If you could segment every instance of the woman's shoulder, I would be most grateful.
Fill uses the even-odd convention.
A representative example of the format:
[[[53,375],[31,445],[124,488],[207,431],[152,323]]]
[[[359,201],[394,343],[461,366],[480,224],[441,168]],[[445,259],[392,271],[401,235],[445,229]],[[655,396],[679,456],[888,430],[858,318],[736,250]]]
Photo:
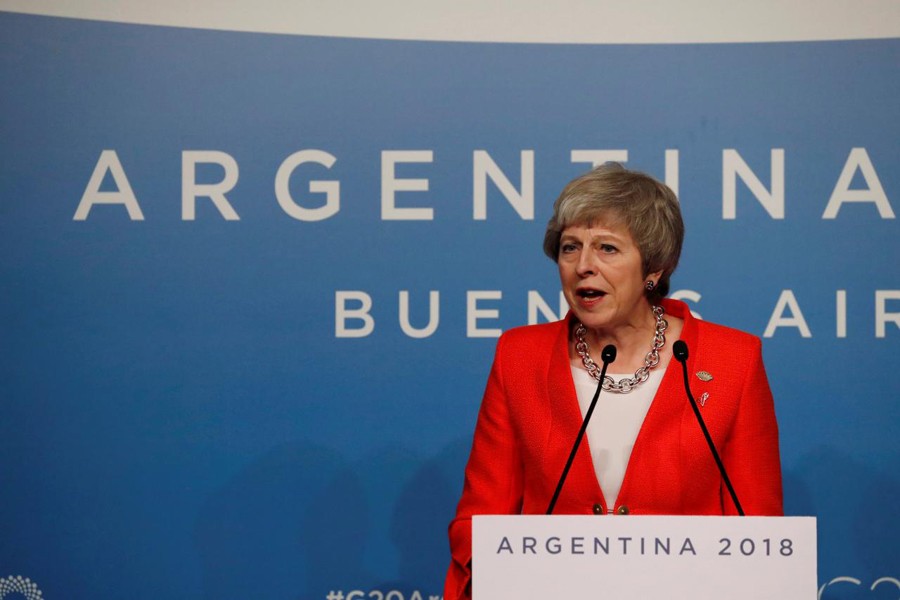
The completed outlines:
[[[761,347],[761,341],[759,337],[741,330],[712,322],[694,319],[697,328],[698,342],[705,343],[726,344],[730,346],[747,348],[749,349]]]
[[[705,370],[724,374],[729,373],[736,375],[740,373],[747,373],[757,368],[762,358],[762,344],[760,338],[749,333],[730,327],[711,322],[698,320],[696,334],[690,351],[696,365],[701,365]]]
[[[722,350],[752,352],[758,351],[762,344],[760,338],[750,333],[728,326],[700,319],[692,315],[686,304],[682,302],[673,300],[665,300],[667,311],[683,319],[682,337],[690,340],[702,348],[714,350]]]
[[[502,334],[498,345],[516,347],[524,345],[542,345],[551,344],[557,340],[562,333],[567,331],[568,325],[568,318],[559,321],[514,327],[506,331]]]

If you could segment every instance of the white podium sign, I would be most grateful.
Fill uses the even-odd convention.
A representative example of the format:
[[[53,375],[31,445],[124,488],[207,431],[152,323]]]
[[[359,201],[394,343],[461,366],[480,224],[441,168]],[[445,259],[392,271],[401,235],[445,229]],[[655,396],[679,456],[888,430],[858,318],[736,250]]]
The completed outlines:
[[[540,516],[534,515],[477,516],[473,517],[472,600],[641,599],[816,600],[817,590],[816,518],[810,517],[584,516],[570,515]]]

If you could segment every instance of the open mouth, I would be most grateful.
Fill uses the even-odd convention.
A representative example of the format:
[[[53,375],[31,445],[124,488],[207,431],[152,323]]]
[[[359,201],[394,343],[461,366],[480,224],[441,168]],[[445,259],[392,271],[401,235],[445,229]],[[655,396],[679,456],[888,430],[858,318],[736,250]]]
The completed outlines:
[[[589,299],[595,299],[600,298],[606,295],[606,292],[599,290],[587,288],[581,288],[576,291],[576,295],[582,298]]]

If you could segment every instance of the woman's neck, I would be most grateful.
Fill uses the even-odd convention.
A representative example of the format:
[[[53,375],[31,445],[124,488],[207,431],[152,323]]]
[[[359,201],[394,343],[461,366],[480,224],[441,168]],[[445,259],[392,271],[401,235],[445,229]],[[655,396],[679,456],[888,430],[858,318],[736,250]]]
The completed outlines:
[[[657,327],[657,320],[649,305],[648,310],[632,322],[609,330],[588,330],[585,337],[592,358],[600,365],[600,351],[608,344],[614,345],[617,351],[615,363],[610,366],[611,372],[631,372],[644,365],[644,359],[652,347]]]

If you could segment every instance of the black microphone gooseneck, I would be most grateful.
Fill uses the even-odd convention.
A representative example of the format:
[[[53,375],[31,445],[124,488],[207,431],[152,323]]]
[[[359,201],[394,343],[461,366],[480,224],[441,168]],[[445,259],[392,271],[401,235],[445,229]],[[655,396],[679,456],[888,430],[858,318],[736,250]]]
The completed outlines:
[[[616,359],[616,347],[610,343],[602,349],[601,355],[602,365],[598,385],[589,407],[585,415],[583,422],[565,466],[553,496],[546,511],[547,516],[552,513],[577,452],[588,425],[602,389],[602,385],[608,366]]]
[[[674,356],[682,365],[684,385],[687,395],[689,399],[694,413],[698,421],[710,450],[713,456],[739,515],[744,516],[745,514],[739,502],[735,491],[733,487],[699,410],[698,406],[690,390],[688,370],[686,362],[688,357],[688,349],[686,343],[681,340],[677,340],[673,346],[673,352]]]

